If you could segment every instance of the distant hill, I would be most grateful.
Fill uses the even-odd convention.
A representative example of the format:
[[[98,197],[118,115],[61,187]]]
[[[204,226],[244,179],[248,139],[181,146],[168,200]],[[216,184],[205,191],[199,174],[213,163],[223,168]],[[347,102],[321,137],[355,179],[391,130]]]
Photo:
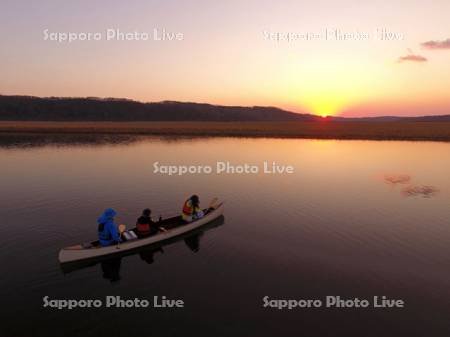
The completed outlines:
[[[446,121],[450,121],[450,115],[436,115],[434,116],[430,116],[412,117],[406,117],[402,119],[405,121],[416,121],[429,122]]]
[[[231,106],[225,106],[196,103],[169,101],[146,103],[125,99],[89,97],[85,98],[53,97],[42,98],[31,96],[12,96],[0,95],[0,120],[7,121],[17,120],[22,121],[236,121],[314,121],[323,120],[322,118],[311,114],[303,114],[286,111],[275,107],[265,107],[255,106],[251,107]],[[352,118],[336,117],[326,117],[330,121],[369,122],[412,121],[450,121],[450,114],[440,116],[406,117],[395,117],[391,116],[379,117]]]
[[[332,120],[336,121],[359,122],[394,122],[399,121],[406,122],[410,121],[411,122],[434,122],[445,121],[450,122],[450,115],[434,115],[432,116],[406,117],[391,116],[369,117],[362,117],[358,118],[354,117],[332,117]]]
[[[153,103],[143,103],[131,100],[109,98],[105,99],[97,98],[64,98],[56,97],[42,98],[30,96],[8,96],[0,95],[0,120],[41,121],[313,121],[320,118],[314,115],[293,113],[273,107],[259,107],[221,106],[217,105],[168,101]]]

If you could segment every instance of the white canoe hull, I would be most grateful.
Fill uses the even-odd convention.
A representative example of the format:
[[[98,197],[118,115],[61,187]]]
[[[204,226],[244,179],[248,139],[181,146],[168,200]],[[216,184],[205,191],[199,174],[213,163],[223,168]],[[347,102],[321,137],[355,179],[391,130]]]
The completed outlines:
[[[186,225],[185,225],[171,229],[166,232],[161,232],[155,235],[146,238],[124,242],[118,245],[80,249],[75,249],[71,247],[64,248],[60,250],[58,258],[60,263],[64,263],[84,260],[93,258],[121,253],[130,250],[160,242],[186,233],[198,228],[216,219],[222,215],[224,206],[221,203],[216,209],[208,213],[204,217]]]

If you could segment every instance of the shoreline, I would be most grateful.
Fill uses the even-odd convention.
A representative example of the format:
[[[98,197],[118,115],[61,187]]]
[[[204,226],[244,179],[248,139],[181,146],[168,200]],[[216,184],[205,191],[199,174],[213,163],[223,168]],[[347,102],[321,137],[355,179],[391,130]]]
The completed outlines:
[[[114,122],[94,121],[72,122],[46,121],[0,121],[0,134],[107,134],[130,135],[208,137],[230,137],[323,139],[362,140],[403,140],[426,141],[439,141],[450,142],[450,122],[333,122],[325,120],[317,122],[200,122]]]

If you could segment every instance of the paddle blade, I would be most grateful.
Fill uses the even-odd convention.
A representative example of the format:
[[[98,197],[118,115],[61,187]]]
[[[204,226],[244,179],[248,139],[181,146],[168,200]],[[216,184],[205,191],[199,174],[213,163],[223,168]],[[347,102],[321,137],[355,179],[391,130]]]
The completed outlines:
[[[126,230],[126,226],[124,224],[120,224],[118,227],[119,233],[121,234]]]
[[[216,197],[212,199],[209,205],[209,208],[215,208],[213,209],[217,208],[217,206],[218,198]]]

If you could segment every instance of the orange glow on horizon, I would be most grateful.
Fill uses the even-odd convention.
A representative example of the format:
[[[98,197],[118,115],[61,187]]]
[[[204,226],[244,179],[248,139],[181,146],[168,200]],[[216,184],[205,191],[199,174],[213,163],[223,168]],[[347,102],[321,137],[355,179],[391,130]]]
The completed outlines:
[[[344,3],[328,0],[319,6],[305,1],[258,2],[249,0],[239,11],[233,2],[225,2],[219,7],[212,4],[181,2],[175,6],[170,2],[154,2],[138,0],[132,7],[122,2],[106,7],[94,2],[87,17],[85,5],[79,2],[73,4],[73,10],[63,10],[50,2],[41,3],[39,15],[7,1],[2,12],[8,14],[0,24],[4,31],[9,32],[2,40],[2,49],[9,52],[0,63],[0,95],[28,95],[44,97],[104,97],[127,98],[144,102],[177,101],[232,106],[271,106],[294,112],[311,114],[324,118],[333,116],[356,117],[393,115],[410,116],[450,114],[450,99],[448,94],[450,82],[449,50],[441,50],[422,48],[424,41],[443,41],[448,38],[450,1],[440,0],[428,3],[418,0],[408,2],[408,12],[401,2],[382,0],[378,3],[349,0]],[[184,38],[179,41],[108,41],[104,35],[100,40],[65,42],[44,40],[42,22],[51,29],[48,33],[67,32],[82,32],[84,28],[103,34],[109,23],[116,22],[122,32],[137,30],[151,35],[155,27],[165,27],[169,33],[182,33]],[[280,41],[270,38],[265,34],[306,33],[321,33],[332,25],[344,34],[357,32],[372,34],[369,39],[299,39],[291,41]],[[381,26],[403,35],[406,39],[384,40],[377,39],[373,28]],[[427,60],[419,63],[412,58],[399,63],[399,58],[409,54],[421,56]],[[250,18],[240,13],[258,13]],[[417,26],[417,17],[421,17],[421,24]]]

